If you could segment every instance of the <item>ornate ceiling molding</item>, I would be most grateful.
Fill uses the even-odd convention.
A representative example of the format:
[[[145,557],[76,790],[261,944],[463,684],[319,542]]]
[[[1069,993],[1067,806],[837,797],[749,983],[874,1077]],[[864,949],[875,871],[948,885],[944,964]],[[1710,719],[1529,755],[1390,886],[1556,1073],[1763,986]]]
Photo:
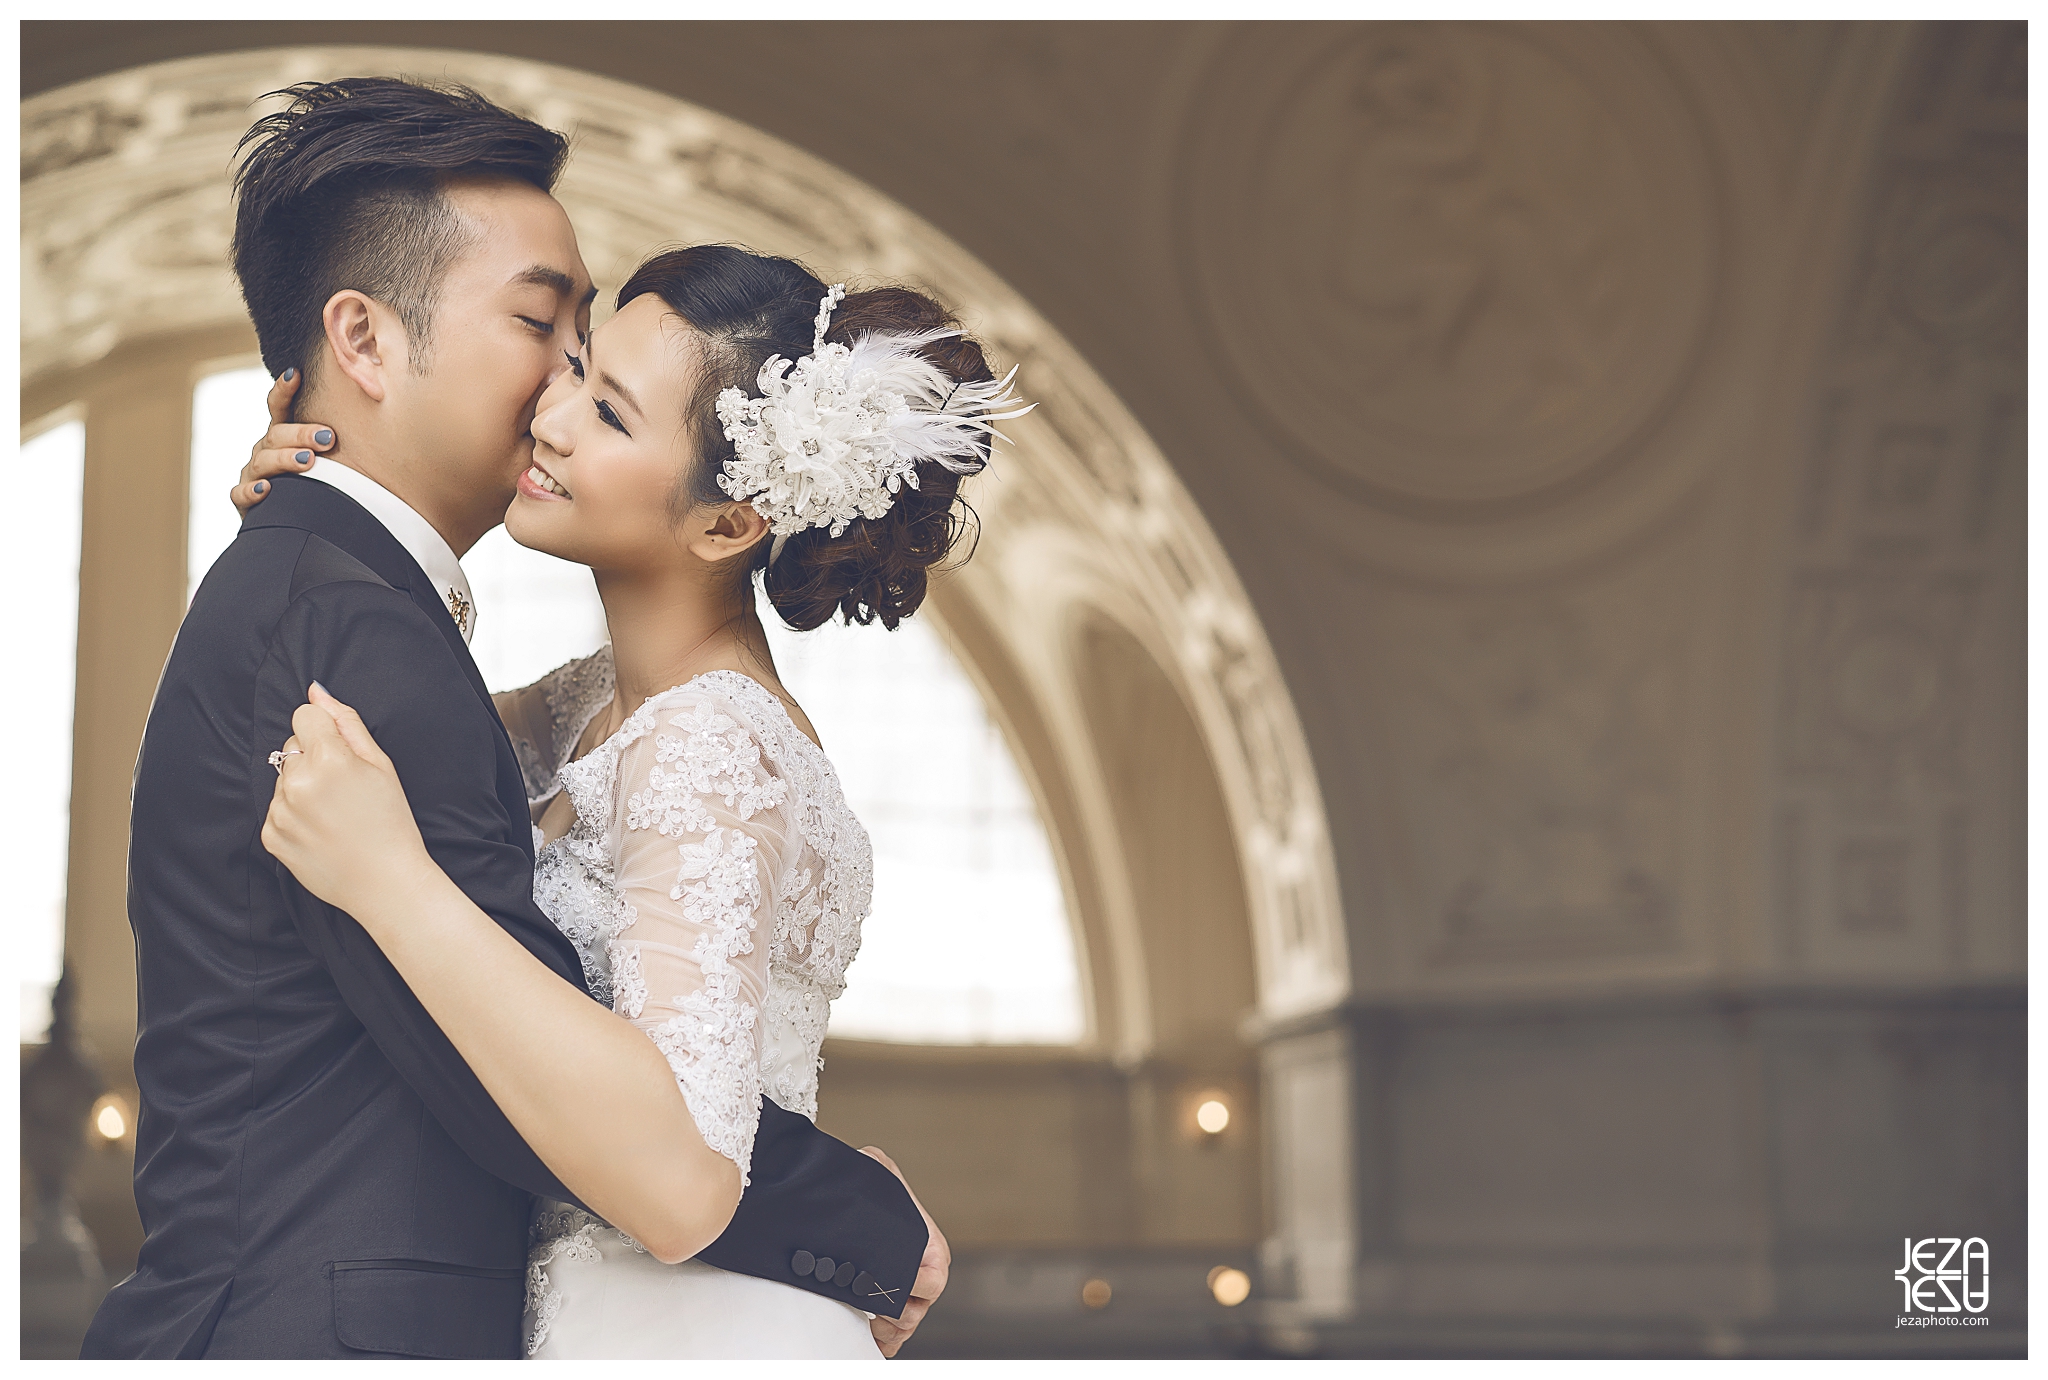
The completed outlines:
[[[2024,495],[2026,480],[2026,58],[2024,25],[1928,25],[1910,30],[1870,146],[1831,332],[1813,377],[1791,521],[1778,692],[1772,892],[1778,960],[1791,972],[1961,981],[2025,972],[2024,773],[2013,747],[2023,736]]]
[[[962,572],[962,590],[992,611],[1039,599],[1033,550],[1090,549],[1090,576],[1167,666],[1205,736],[1241,849],[1257,958],[1261,1015],[1276,1020],[1340,1002],[1351,988],[1346,937],[1322,796],[1298,716],[1260,623],[1223,550],[1163,455],[1095,372],[1046,320],[974,256],[911,212],[834,167],[735,120],[643,88],[552,65],[468,52],[395,48],[310,47],[232,53],[151,65],[47,92],[23,103],[23,383],[90,364],[124,342],[243,320],[242,303],[227,265],[231,152],[264,93],[290,82],[369,71],[464,82],[576,139],[561,193],[600,285],[613,285],[654,246],[677,241],[732,240],[804,259],[830,275],[921,281],[955,306],[1001,356],[1018,364],[1040,411],[1014,427],[1016,458],[972,493],[987,522],[982,555]]]

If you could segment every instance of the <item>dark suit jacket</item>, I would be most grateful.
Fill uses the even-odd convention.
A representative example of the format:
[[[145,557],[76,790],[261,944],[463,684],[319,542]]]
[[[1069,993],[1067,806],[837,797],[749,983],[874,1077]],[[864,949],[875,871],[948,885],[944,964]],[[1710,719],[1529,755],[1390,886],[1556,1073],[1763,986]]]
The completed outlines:
[[[136,1272],[109,1293],[86,1336],[84,1357],[518,1356],[528,1225],[534,1195],[575,1201],[519,1136],[374,943],[352,919],[308,894],[263,850],[259,835],[276,778],[266,756],[291,734],[290,717],[315,678],[356,709],[397,766],[432,856],[474,901],[566,982],[586,991],[575,950],[532,901],[532,841],[520,770],[484,685],[440,596],[395,537],[344,493],[302,476],[281,477],[200,586],[161,678],[135,769],[128,909],[138,951],[139,1030],[134,1062],[141,1096],[134,1186],[145,1235]],[[749,1186],[729,1230],[700,1259],[898,1316],[927,1238],[921,1215],[893,1175],[796,1115],[764,1101]],[[816,1259],[855,1264],[870,1297],[856,1298],[843,1269],[813,1269]]]

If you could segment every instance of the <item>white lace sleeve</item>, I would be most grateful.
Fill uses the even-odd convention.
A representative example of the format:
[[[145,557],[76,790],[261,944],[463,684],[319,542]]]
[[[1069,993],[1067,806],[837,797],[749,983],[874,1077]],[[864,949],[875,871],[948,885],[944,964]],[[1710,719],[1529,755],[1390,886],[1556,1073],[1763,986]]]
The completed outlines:
[[[617,885],[630,918],[608,947],[616,1011],[646,1031],[667,1057],[706,1145],[733,1160],[746,1183],[761,1097],[760,1018],[774,927],[772,910],[785,854],[796,842],[787,807],[788,785],[765,766],[757,739],[728,703],[713,694],[686,688],[658,697],[647,732],[622,750],[616,794]]]
[[[608,702],[613,689],[609,646],[592,655],[564,664],[531,685],[491,696],[514,748],[529,801],[552,794],[558,774],[592,716]]]
[[[553,774],[551,759],[552,735],[547,714],[544,680],[518,689],[494,694],[492,700],[510,740],[523,777],[525,792],[529,800],[536,798],[550,785]]]

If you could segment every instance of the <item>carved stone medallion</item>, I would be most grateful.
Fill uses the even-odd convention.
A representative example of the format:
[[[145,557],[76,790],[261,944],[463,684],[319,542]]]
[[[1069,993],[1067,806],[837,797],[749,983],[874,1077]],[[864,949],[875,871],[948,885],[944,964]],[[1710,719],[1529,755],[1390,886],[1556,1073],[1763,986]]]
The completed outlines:
[[[1292,449],[1324,476],[1356,494],[1409,508],[1519,499],[1564,484],[1621,458],[1674,397],[1708,325],[1719,238],[1701,138],[1669,72],[1622,32],[1458,24],[1261,27],[1237,33],[1205,82],[1182,163],[1181,229],[1193,294],[1212,320],[1228,374]]]

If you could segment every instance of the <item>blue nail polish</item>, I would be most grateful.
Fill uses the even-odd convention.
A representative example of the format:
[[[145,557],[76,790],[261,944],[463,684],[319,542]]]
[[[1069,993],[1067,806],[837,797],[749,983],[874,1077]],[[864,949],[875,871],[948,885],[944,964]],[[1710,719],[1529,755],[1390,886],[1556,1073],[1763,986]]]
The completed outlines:
[[[325,446],[331,444],[333,440],[333,434],[331,430],[323,428],[315,432],[314,443],[320,446]]]
[[[267,481],[259,480],[253,486],[255,492],[259,494],[267,492],[268,485]]]
[[[310,451],[302,450],[296,453],[294,457],[295,461],[303,465],[310,465],[313,459],[313,455]]]
[[[296,371],[295,367],[288,367],[281,376],[281,381],[286,382],[292,382],[296,377]]]

